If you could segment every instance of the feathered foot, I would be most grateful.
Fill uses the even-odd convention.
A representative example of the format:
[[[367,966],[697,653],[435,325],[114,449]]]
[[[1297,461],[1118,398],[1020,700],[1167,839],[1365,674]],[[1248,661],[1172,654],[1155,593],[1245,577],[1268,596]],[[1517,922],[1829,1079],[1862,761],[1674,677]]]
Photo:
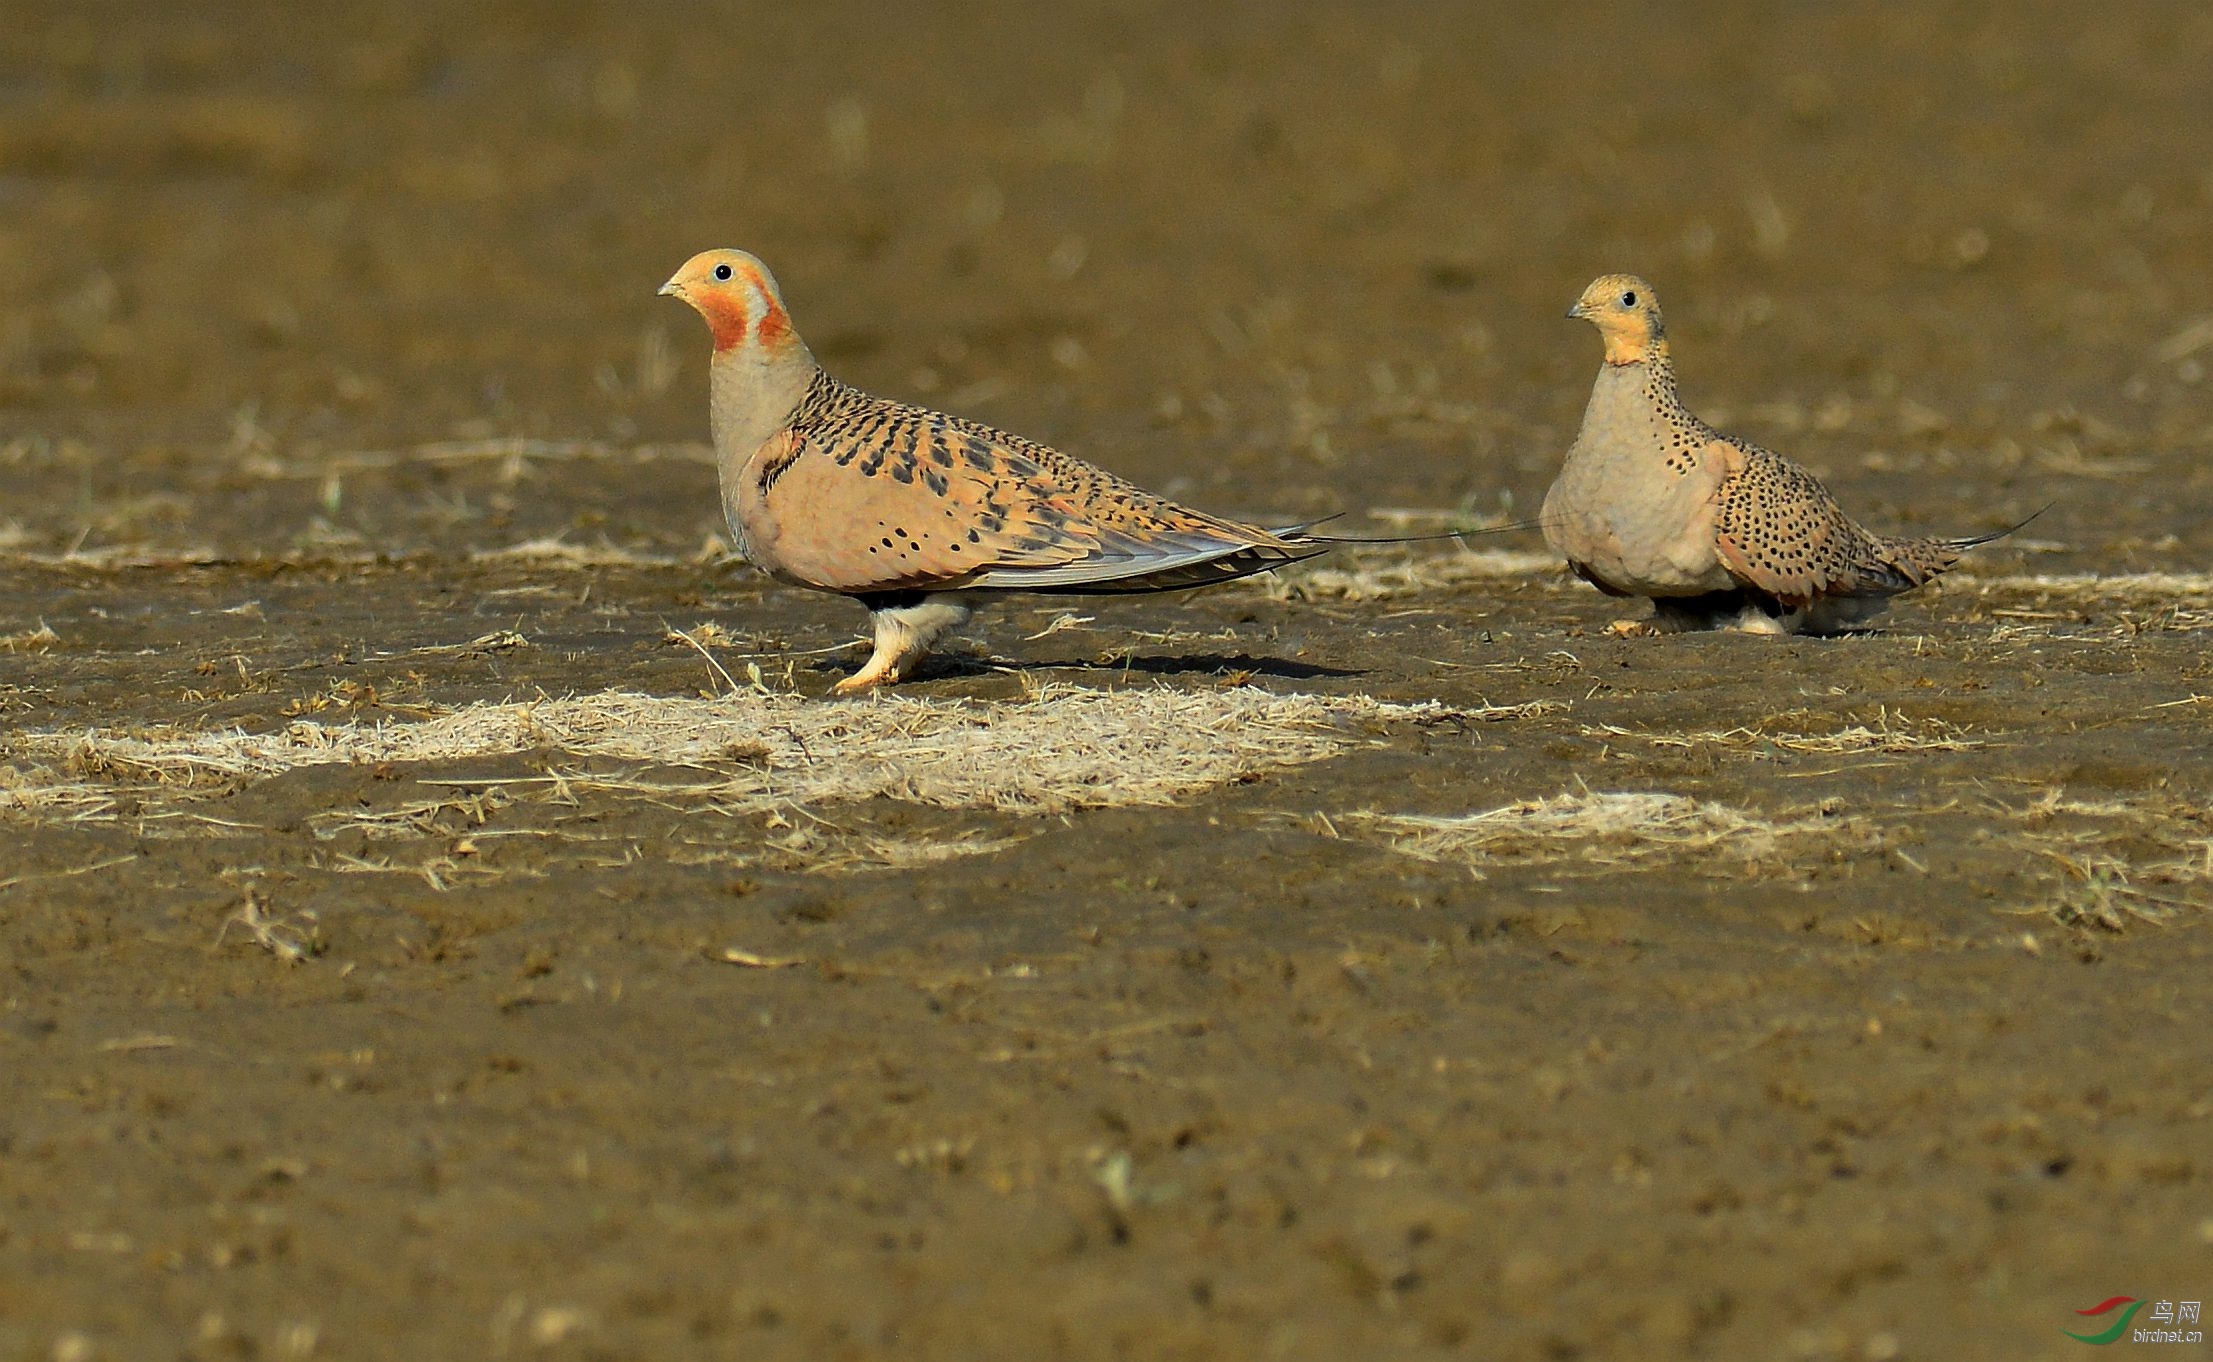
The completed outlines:
[[[864,598],[874,630],[874,649],[866,665],[858,672],[833,686],[833,695],[848,696],[906,679],[927,655],[932,645],[947,631],[965,623],[972,615],[972,606],[958,595],[913,593],[894,597]]]

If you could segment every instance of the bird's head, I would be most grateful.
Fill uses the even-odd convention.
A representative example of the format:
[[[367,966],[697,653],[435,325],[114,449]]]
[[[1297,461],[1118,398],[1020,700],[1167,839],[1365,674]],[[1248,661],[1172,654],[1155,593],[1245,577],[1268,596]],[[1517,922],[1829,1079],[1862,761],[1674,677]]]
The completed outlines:
[[[1587,287],[1566,316],[1591,321],[1604,338],[1606,363],[1618,365],[1643,362],[1656,352],[1665,352],[1664,327],[1661,309],[1649,284],[1634,275],[1610,274],[1599,277]]]
[[[659,289],[660,294],[678,297],[697,311],[710,327],[717,359],[736,353],[757,353],[770,359],[799,344],[773,276],[755,256],[737,249],[715,249],[693,256]]]

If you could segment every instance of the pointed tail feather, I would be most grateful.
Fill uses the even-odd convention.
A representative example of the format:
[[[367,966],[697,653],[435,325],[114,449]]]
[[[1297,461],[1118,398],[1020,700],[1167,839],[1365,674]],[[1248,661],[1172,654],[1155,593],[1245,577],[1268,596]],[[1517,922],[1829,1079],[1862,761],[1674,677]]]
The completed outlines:
[[[1034,567],[1012,566],[990,569],[964,583],[966,589],[1072,595],[1145,593],[1181,590],[1227,582],[1313,558],[1338,547],[1429,542],[1536,528],[1538,521],[1416,535],[1369,538],[1309,534],[1310,527],[1338,518],[1334,516],[1251,534],[1265,533],[1273,542],[1211,543],[1194,536],[1160,553],[1161,544],[1145,546],[1133,541],[1112,540],[1105,552],[1074,563]]]
[[[2056,502],[2051,502],[2022,520],[2008,527],[1978,536],[1938,540],[1954,553],[1962,553],[1969,549],[2000,540],[2022,529],[2053,508]]]
[[[1310,535],[1303,532],[1311,525],[1325,523],[1327,520],[1276,529],[1272,532],[1280,536],[1293,537],[1293,541],[1335,546],[1407,544],[1454,540],[1543,528],[1546,522],[1539,520],[1520,521],[1496,526],[1462,528],[1414,535],[1365,537]]]
[[[1006,567],[991,569],[964,583],[966,589],[1057,594],[1116,594],[1167,591],[1226,582],[1326,553],[1328,545],[1307,545],[1295,540],[1282,543],[1215,544],[1172,552],[1143,554],[1111,553],[1069,564],[1041,567]]]
[[[1976,536],[1944,538],[1882,539],[1877,541],[1879,560],[1875,581],[1869,584],[1894,594],[1917,587],[1954,566],[1968,550],[2008,537],[2052,508],[2049,504],[2018,523],[2000,530]]]
[[[1224,583],[1313,558],[1327,551],[1327,544],[1307,548],[1293,541],[1294,547],[1288,550],[1271,546],[1256,546],[1230,550],[1218,555],[1174,563],[1130,575],[1025,588],[1060,594],[1121,594],[1175,591]]]

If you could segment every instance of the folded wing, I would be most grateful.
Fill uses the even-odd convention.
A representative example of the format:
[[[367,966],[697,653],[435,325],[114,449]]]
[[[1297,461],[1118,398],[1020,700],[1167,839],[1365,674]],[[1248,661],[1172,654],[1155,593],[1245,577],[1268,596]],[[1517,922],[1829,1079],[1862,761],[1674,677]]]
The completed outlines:
[[[1894,594],[1919,584],[1881,554],[1881,542],[1851,521],[1819,480],[1798,465],[1765,449],[1722,436],[1720,452],[1732,470],[1720,487],[1715,523],[1716,549],[1731,574],[1794,609],[1826,595]]]
[[[779,572],[809,584],[851,594],[913,589],[1091,592],[1167,590],[1231,579],[1319,553],[1323,546],[1185,508],[1048,447],[949,415],[876,399],[831,380],[810,394],[790,426],[791,452],[764,494],[778,526],[773,552]]]

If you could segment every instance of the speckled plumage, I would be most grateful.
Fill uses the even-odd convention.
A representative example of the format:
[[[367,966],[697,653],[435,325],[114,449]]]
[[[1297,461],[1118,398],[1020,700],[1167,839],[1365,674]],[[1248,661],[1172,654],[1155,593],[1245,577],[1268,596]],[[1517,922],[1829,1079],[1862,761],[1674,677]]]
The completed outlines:
[[[1605,340],[1605,359],[1578,435],[1546,499],[1542,516],[1547,539],[1579,575],[1611,594],[1653,598],[1655,626],[1672,629],[1727,625],[1755,632],[1819,631],[1849,626],[1880,613],[1889,597],[1919,585],[1953,565],[1964,551],[1990,537],[1894,539],[1869,532],[1852,521],[1813,474],[1779,454],[1715,430],[1684,408],[1678,396],[1659,306],[1648,284],[1630,275],[1608,275],[1594,281],[1568,315],[1594,321]]]
[[[773,279],[757,259],[726,249],[694,256],[663,288],[698,309],[713,333],[712,422],[727,517],[743,556],[779,581],[856,597],[872,611],[877,647],[866,668],[837,687],[842,694],[903,678],[925,654],[937,634],[961,622],[979,595],[996,592],[1106,593],[1173,590],[1235,579],[1324,551],[1296,530],[1272,531],[1188,509],[1049,447],[962,418],[868,395],[824,373],[793,329]]]

